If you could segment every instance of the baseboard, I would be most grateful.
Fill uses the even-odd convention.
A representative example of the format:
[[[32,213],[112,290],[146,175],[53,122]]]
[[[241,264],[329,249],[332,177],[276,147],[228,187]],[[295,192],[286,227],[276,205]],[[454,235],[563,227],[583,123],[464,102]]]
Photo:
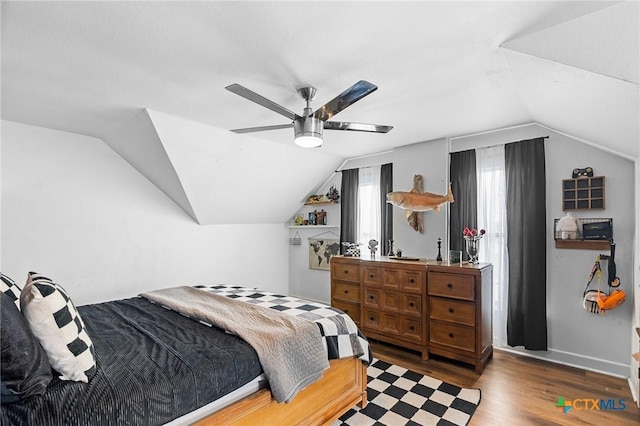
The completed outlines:
[[[494,347],[494,349],[517,354],[568,366],[629,380],[630,368],[630,364],[623,364],[601,359],[568,352],[551,349],[544,351],[528,351],[524,349],[507,347]]]
[[[628,382],[629,386],[632,396],[633,400],[635,401],[638,406],[639,408],[640,406],[640,401],[638,398],[637,390],[633,382],[633,380],[630,376],[628,379]]]

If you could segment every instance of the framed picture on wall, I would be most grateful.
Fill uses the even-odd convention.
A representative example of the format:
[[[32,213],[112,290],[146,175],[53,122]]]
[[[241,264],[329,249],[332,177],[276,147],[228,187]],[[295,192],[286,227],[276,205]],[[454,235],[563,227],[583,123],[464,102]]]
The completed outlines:
[[[339,239],[317,239],[309,238],[309,268],[312,269],[330,270],[330,258],[340,253],[340,244]]]

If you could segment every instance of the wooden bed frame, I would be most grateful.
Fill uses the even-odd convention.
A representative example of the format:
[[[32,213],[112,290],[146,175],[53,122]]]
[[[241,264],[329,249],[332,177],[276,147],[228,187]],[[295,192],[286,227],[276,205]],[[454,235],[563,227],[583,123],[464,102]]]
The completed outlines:
[[[361,360],[354,358],[330,360],[330,368],[324,372],[323,377],[303,390],[288,404],[275,402],[268,389],[263,389],[193,424],[199,426],[212,425],[323,425],[330,424],[354,406],[365,407],[367,403],[366,387],[367,383],[367,368]]]

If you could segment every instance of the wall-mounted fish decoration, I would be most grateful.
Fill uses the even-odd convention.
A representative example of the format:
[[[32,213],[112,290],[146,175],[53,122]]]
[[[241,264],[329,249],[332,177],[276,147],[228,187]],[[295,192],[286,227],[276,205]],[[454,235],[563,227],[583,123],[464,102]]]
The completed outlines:
[[[450,203],[454,202],[454,197],[451,188],[451,183],[449,183],[447,194],[443,195],[435,194],[427,192],[420,193],[416,192],[392,192],[387,194],[387,202],[397,207],[415,212],[422,212],[430,210],[439,211],[441,205],[448,202]]]

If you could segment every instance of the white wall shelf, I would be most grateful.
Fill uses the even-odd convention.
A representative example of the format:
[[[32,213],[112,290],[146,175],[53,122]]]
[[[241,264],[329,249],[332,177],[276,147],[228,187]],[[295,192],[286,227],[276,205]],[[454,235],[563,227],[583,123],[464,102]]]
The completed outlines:
[[[319,228],[324,228],[328,229],[333,228],[339,228],[339,226],[335,225],[289,225],[285,228],[292,229],[298,229]]]

